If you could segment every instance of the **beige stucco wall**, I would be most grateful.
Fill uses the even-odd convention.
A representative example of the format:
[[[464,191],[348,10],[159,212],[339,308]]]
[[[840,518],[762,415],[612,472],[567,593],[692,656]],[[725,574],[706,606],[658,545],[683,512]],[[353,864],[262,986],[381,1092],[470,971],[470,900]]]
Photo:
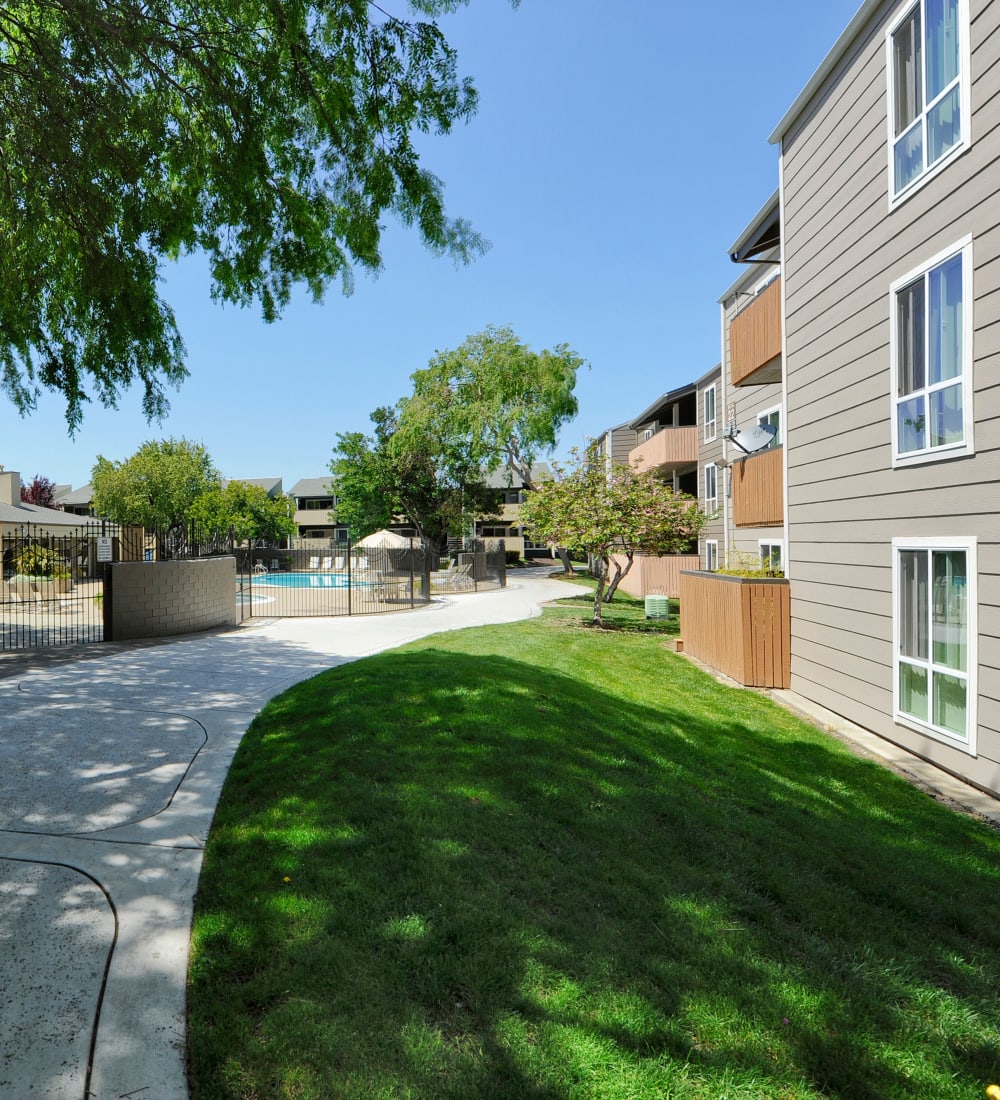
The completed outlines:
[[[237,624],[235,558],[228,556],[197,560],[138,563],[116,563],[111,568],[110,624],[105,624],[107,640],[120,641],[130,639],[179,635]]]

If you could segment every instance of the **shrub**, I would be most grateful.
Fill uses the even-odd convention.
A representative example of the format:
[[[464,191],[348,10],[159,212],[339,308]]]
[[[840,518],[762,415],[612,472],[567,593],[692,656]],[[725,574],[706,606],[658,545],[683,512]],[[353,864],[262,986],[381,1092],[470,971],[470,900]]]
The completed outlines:
[[[785,575],[783,570],[765,567],[757,556],[750,552],[742,551],[734,551],[727,559],[725,566],[717,570],[720,574],[736,576],[747,578],[762,578],[783,579]]]
[[[58,551],[34,545],[29,545],[20,550],[14,561],[16,574],[42,577],[69,576],[69,565]]]

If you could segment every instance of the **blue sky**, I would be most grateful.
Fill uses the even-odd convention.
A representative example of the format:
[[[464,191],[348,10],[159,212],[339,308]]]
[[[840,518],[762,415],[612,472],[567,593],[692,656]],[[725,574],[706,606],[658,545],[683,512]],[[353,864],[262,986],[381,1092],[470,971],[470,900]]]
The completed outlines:
[[[424,250],[415,235],[390,224],[384,243],[385,269],[376,280],[359,273],[351,298],[331,287],[322,306],[301,294],[276,325],[263,325],[257,312],[212,304],[204,264],[195,256],[165,268],[163,294],[174,306],[187,347],[190,377],[170,398],[171,414],[160,424],[144,422],[137,392],[125,393],[116,412],[91,404],[74,441],[68,438],[59,398],[44,396],[36,412],[22,420],[6,401],[0,412],[0,462],[29,480],[35,473],[78,487],[87,481],[97,454],[123,460],[148,438],[184,437],[204,443],[225,477],[282,476],[287,490],[300,478],[326,475],[337,432],[369,429],[368,413],[410,392],[409,374],[487,324],[508,325],[535,350],[566,342],[591,365],[578,375],[579,417],[562,433],[561,452],[638,413],[662,392],[700,376],[719,360],[718,298],[739,274],[726,250],[777,186],[777,149],[766,138],[854,15],[860,0],[677,3],[673,0],[523,0],[516,12],[503,0],[472,0],[469,7],[443,19],[446,33],[480,91],[480,111],[469,125],[424,143],[423,164],[444,180],[449,213],[468,218],[493,245],[487,255],[464,269]]]

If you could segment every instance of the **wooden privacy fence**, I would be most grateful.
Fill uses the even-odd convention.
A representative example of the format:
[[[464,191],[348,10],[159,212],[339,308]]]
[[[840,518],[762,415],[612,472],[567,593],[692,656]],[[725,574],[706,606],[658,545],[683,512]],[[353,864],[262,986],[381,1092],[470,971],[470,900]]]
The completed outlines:
[[[680,590],[679,578],[682,570],[696,570],[700,562],[698,554],[688,555],[683,554],[654,557],[637,554],[631,569],[620,585],[621,591],[640,599],[648,595],[665,595],[676,600],[679,596]],[[616,555],[615,559],[623,569],[627,561],[625,557]]]
[[[680,627],[685,651],[745,686],[779,688],[790,687],[790,588],[787,579],[746,578],[706,572],[682,572],[680,578]]]

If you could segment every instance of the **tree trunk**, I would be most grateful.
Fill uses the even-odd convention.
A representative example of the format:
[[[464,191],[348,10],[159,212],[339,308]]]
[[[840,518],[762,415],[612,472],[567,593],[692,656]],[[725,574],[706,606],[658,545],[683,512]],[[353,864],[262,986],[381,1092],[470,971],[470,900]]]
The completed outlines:
[[[615,573],[608,587],[607,593],[604,598],[604,602],[611,602],[615,594],[620,583],[631,569],[634,562],[634,552],[629,551],[626,553],[627,563],[623,570],[615,560]]]
[[[597,586],[595,590],[594,608],[592,624],[596,626],[602,626],[602,610],[603,596],[608,570],[608,560],[606,557],[596,558],[597,574]]]
[[[575,571],[566,548],[554,547],[554,552],[562,563],[566,574],[571,576],[575,575]]]

